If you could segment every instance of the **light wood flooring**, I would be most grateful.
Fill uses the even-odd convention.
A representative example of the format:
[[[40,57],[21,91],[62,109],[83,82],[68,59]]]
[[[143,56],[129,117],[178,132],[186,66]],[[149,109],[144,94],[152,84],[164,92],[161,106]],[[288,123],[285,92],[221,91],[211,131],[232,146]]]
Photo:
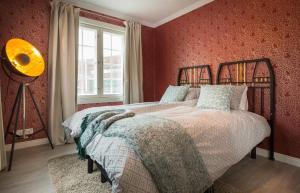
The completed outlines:
[[[256,160],[251,159],[247,157],[234,166],[221,177],[221,181],[230,184],[246,193],[300,193],[300,168],[275,161],[270,161],[265,158],[258,156]],[[48,173],[47,162],[51,158],[67,154],[75,153],[75,146],[71,145],[57,146],[53,151],[48,145],[46,145],[35,147],[19,150],[16,151],[12,171],[8,172],[0,172],[0,193],[56,193],[52,184]]]

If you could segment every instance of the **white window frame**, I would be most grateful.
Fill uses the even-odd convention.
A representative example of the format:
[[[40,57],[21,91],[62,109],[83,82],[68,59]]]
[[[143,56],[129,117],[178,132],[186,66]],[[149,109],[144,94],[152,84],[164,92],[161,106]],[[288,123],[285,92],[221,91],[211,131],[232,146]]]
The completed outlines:
[[[103,28],[106,31],[114,33],[118,33],[124,35],[123,58],[123,71],[124,73],[125,51],[125,27],[123,27],[98,21],[82,17],[80,17],[79,22],[79,26],[85,26],[90,28],[97,29],[97,83],[97,95],[78,95],[78,92],[77,95],[77,104],[103,103],[108,102],[118,102],[123,101],[123,95],[125,94],[119,95],[103,95],[103,37],[99,36],[103,34]],[[123,83],[124,81],[124,76],[123,78]],[[99,49],[101,48],[102,50]]]

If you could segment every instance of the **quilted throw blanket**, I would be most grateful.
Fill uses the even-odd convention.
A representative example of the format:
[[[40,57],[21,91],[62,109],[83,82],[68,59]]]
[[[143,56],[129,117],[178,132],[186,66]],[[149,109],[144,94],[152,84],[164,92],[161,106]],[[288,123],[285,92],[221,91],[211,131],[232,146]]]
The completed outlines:
[[[101,134],[106,137],[119,137],[124,139],[136,153],[152,176],[155,183],[158,189],[161,193],[204,193],[212,184],[212,182],[207,171],[206,167],[194,142],[190,135],[182,128],[180,124],[174,121],[149,115],[138,115],[129,119],[122,119],[109,126],[109,128]]]
[[[86,147],[92,139],[97,133],[103,133],[110,125],[119,120],[122,119],[134,116],[134,112],[126,111],[122,109],[118,109],[116,110],[106,110],[88,114],[83,118],[83,121],[81,125],[81,133],[79,137],[75,138],[74,139],[77,146],[78,154],[81,159],[85,159],[86,155],[85,149]]]

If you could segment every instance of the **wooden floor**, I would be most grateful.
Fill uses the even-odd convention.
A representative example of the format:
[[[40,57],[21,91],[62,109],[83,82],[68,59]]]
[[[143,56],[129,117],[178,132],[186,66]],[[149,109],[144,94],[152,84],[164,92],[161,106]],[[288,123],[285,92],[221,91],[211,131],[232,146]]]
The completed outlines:
[[[258,156],[256,160],[251,159],[247,157],[233,167],[221,177],[222,181],[231,185],[241,190],[245,193],[300,193],[300,168],[299,168],[275,161],[270,161],[264,158]],[[55,191],[48,174],[47,161],[51,158],[67,154],[74,153],[75,149],[74,145],[57,146],[54,151],[47,145],[35,147],[16,151],[12,171],[8,172],[5,171],[0,173],[0,193],[54,193]]]

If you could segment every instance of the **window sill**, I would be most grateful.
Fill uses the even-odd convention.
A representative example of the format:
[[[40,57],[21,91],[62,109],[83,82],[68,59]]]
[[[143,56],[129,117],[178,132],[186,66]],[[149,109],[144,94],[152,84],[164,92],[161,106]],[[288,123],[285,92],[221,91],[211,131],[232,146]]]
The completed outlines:
[[[77,103],[78,105],[83,104],[101,103],[118,102],[122,102],[123,100],[123,96],[104,96],[100,97],[88,96],[78,96],[77,101]]]

